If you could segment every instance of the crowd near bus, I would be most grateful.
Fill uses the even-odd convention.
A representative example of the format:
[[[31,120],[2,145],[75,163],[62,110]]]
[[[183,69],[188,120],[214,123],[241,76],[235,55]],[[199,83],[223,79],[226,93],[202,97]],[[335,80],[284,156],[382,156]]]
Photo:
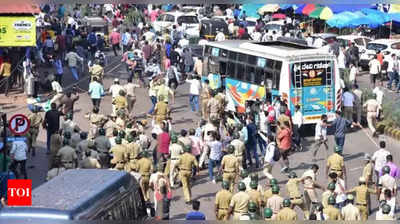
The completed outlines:
[[[49,5],[41,5],[41,13],[37,15],[37,47],[1,49],[0,73],[4,79],[6,97],[13,88],[23,88],[29,110],[30,130],[24,135],[27,140],[8,143],[10,161],[7,167],[19,178],[28,179],[26,162],[44,147],[48,161],[47,183],[36,191],[38,195],[52,183],[60,183],[63,176],[70,178],[74,169],[109,169],[130,173],[138,183],[137,187],[122,174],[104,173],[119,179],[117,184],[129,184],[129,193],[117,192],[112,202],[119,198],[134,209],[135,214],[127,214],[127,207],[109,208],[91,207],[78,214],[73,208],[56,212],[64,218],[86,217],[118,220],[122,217],[143,218],[145,211],[141,207],[152,208],[148,215],[158,220],[170,220],[170,208],[174,203],[172,192],[182,192],[183,196],[179,200],[193,210],[186,215],[186,220],[338,220],[355,221],[396,219],[397,179],[400,175],[388,143],[375,128],[383,112],[384,88],[400,90],[398,74],[400,64],[396,52],[384,51],[384,42],[363,35],[363,29],[354,29],[353,35],[341,37],[335,34],[317,34],[291,11],[283,11],[283,19],[274,19],[271,13],[265,13],[257,18],[248,17],[240,5],[215,5],[211,6],[107,4],[101,5]],[[344,151],[351,153],[349,140],[345,135],[350,131],[360,131],[366,122],[369,129],[368,133],[378,142],[379,149],[372,155],[364,154],[365,165],[358,172],[358,183],[355,187],[348,184],[348,162],[344,158]],[[209,217],[204,214],[205,207],[191,195],[199,173],[208,175],[207,182],[222,186],[213,197],[215,216]],[[178,131],[174,126],[174,111],[172,107],[178,92],[182,93],[184,84],[189,86],[188,108],[198,119],[194,124]],[[70,88],[66,81],[69,75],[77,82],[89,76],[87,92],[90,98],[90,112],[83,115],[73,108],[84,96],[81,87]],[[302,174],[290,164],[306,147],[313,153],[312,164]],[[123,66],[127,78],[113,76],[111,85],[107,85],[107,67],[111,58],[117,58]],[[369,71],[371,95],[364,93],[358,81],[362,69]],[[21,211],[8,207],[0,211],[0,218],[18,216]],[[316,159],[323,156],[326,175],[320,174]],[[314,142],[304,145],[306,130],[313,131]],[[77,116],[85,116],[89,129],[85,130],[77,120]],[[46,134],[45,145],[39,145],[37,139],[40,131]],[[33,210],[23,215],[35,217],[35,211],[46,217],[43,212]],[[37,201],[37,206],[44,205],[51,209],[51,202]],[[148,109],[137,105],[144,101],[152,102]],[[145,89],[148,96],[135,94],[137,89]],[[145,119],[133,115],[146,110]],[[334,142],[328,142],[328,132],[333,132]],[[96,200],[109,191],[106,186],[103,193],[96,194]],[[103,108],[112,108],[112,113],[104,114]],[[3,191],[2,204],[7,207],[6,197]],[[83,175],[101,175],[96,170]],[[103,99],[108,95],[112,97],[111,104]],[[284,174],[285,178],[273,177],[278,172]],[[361,56],[365,52],[372,54],[372,58]],[[370,205],[374,199],[379,202],[377,206]]]

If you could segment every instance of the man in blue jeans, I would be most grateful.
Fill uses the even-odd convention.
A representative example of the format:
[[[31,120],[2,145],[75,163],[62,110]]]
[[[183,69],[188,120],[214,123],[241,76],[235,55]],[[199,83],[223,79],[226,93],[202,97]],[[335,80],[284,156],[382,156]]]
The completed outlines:
[[[256,161],[256,168],[260,168],[260,164],[257,152],[257,127],[255,123],[254,122],[254,117],[250,116],[248,118],[247,130],[248,134],[248,138],[246,144],[246,157],[251,167],[253,164],[251,156],[252,155]]]
[[[46,112],[44,120],[42,126],[43,124],[43,128],[47,130],[47,154],[51,153],[50,152],[50,143],[51,135],[57,132],[60,128],[60,117],[62,114],[61,112],[57,110],[56,105],[55,103],[51,103],[51,110]]]
[[[397,59],[395,54],[392,54],[390,59],[386,60],[388,61],[388,66],[387,70],[389,78],[389,80],[387,84],[387,88],[391,90],[393,82],[395,87],[398,85],[399,81],[398,76],[398,72],[399,62]]]
[[[361,128],[362,128],[362,126],[354,122],[352,122],[342,117],[341,116],[341,111],[336,111],[336,119],[327,127],[331,127],[335,128],[335,132],[334,136],[335,136],[335,144],[343,149],[345,141],[345,135],[349,126],[354,127],[352,126],[357,126]]]
[[[190,88],[189,92],[190,94],[189,99],[192,111],[195,112],[199,112],[199,98],[201,87],[200,77],[199,76],[195,76],[194,79],[190,74],[187,79],[186,82],[190,83]]]

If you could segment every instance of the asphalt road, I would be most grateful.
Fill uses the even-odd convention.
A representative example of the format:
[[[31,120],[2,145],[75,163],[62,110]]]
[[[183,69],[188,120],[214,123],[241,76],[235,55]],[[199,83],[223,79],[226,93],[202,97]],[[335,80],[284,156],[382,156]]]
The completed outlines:
[[[356,185],[364,164],[363,157],[364,153],[369,153],[372,155],[377,149],[377,139],[371,138],[371,132],[365,128],[359,129],[347,134],[344,150],[345,163],[348,175],[346,188],[349,189]],[[208,175],[206,170],[202,170],[196,180],[192,190],[192,198],[201,201],[201,211],[204,212],[209,220],[215,220],[214,209],[214,198],[216,193],[220,188],[220,183],[214,184],[208,180]],[[178,87],[174,105],[172,105],[173,111],[173,128],[178,131],[183,128],[187,129],[195,126],[200,119],[197,115],[190,111],[189,106],[188,85],[184,85]],[[45,130],[41,130],[38,139],[39,149],[35,157],[29,159],[28,164],[28,175],[32,180],[33,187],[36,187],[44,182],[48,168],[48,161],[45,152],[45,144],[46,134]],[[304,151],[294,154],[289,158],[290,162],[290,167],[300,176],[313,162],[311,161],[312,155],[310,151],[310,147],[313,141],[312,132],[304,141]],[[108,65],[106,69],[106,77],[104,82],[106,89],[111,85],[113,78],[117,77],[121,79],[127,79],[127,74],[125,71],[125,66],[120,62],[120,57],[111,57]],[[89,96],[85,93],[81,93],[80,99],[75,105],[75,120],[83,130],[88,130],[88,122],[83,115],[91,110],[92,106]],[[171,205],[170,214],[170,219],[184,219],[186,213],[191,210],[190,206],[184,204],[182,189],[177,189],[173,191],[173,201]],[[317,181],[324,186],[328,185],[325,175],[325,168],[327,155],[332,153],[334,143],[332,136],[329,136],[329,142],[330,150],[327,154],[324,149],[319,150],[317,163],[320,167],[320,172],[317,177]],[[138,99],[134,111],[136,116],[143,117],[149,109],[151,104],[146,89],[140,88],[136,91]],[[279,181],[283,195],[287,195],[284,185],[288,178],[280,172],[281,167],[277,163],[273,169],[272,173]],[[400,155],[398,151],[400,144],[387,137],[388,142],[387,147],[392,153],[396,162],[398,163]],[[111,96],[107,96],[102,100],[101,113],[107,114],[111,113]],[[26,106],[21,108],[8,110],[10,116],[16,113],[27,113],[28,110]],[[70,73],[68,71],[65,75],[65,85],[71,85],[74,81]],[[362,87],[367,87],[366,83],[369,78],[366,76],[359,76],[359,82]],[[79,86],[83,89],[87,89],[88,83],[87,79],[81,78]],[[258,173],[261,178],[260,183],[265,187],[266,179],[261,172]],[[375,195],[372,198],[372,208],[376,211],[377,204]],[[393,97],[399,98],[392,93],[388,93],[388,100],[393,100]],[[301,211],[299,211],[299,218],[303,217]],[[373,212],[371,219],[375,217]],[[149,127],[147,131],[151,131]],[[318,192],[320,196],[322,192]]]

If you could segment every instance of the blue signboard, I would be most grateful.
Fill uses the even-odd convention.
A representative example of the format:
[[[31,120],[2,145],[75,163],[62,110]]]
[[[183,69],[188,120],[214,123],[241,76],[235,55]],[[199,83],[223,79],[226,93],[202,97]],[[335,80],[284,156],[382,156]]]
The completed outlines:
[[[7,142],[22,141],[26,141],[27,138],[25,137],[7,137]]]

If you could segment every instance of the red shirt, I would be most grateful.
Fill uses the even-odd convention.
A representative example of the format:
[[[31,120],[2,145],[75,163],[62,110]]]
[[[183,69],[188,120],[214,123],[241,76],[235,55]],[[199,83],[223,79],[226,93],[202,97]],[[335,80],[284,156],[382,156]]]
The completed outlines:
[[[113,31],[110,36],[110,40],[112,45],[114,45],[119,44],[121,40],[121,36],[120,33],[116,32]]]
[[[243,28],[239,28],[238,33],[238,37],[241,38],[245,33],[245,29]]]
[[[169,134],[166,132],[162,132],[164,133],[159,134],[158,139],[158,152],[164,154],[169,154],[169,150],[170,138]]]
[[[115,29],[116,28],[119,26],[119,22],[118,19],[114,18],[112,21],[112,25]]]
[[[384,54],[381,53],[377,54],[377,59],[380,63],[382,66],[383,62],[383,55]]]
[[[280,150],[286,151],[290,149],[291,147],[291,130],[289,128],[285,128],[280,131],[279,132],[277,138],[279,143],[278,145]]]

